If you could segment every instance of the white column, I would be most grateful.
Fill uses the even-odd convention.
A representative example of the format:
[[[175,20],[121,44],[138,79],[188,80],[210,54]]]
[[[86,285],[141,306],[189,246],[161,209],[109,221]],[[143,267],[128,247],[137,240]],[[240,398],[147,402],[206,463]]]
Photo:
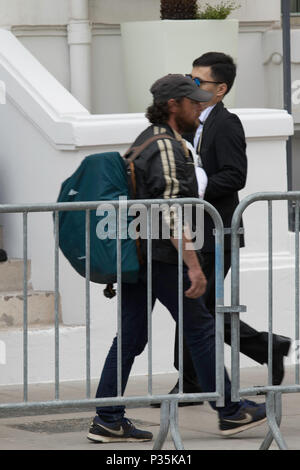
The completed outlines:
[[[71,93],[77,98],[79,102],[89,110],[91,110],[91,26],[89,21],[88,6],[88,0],[71,0],[71,11],[70,20],[68,26],[68,42],[70,50],[70,69]]]

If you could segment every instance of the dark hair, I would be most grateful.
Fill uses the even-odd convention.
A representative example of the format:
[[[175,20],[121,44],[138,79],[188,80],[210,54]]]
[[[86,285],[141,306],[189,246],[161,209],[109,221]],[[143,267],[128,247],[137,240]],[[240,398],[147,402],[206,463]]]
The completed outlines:
[[[170,116],[168,102],[161,103],[161,102],[154,101],[153,104],[148,107],[146,113],[146,118],[153,124],[166,124],[169,119],[169,114]],[[182,102],[182,98],[180,98],[174,100],[178,103]]]
[[[214,80],[226,83],[227,87],[226,95],[229,92],[233,85],[236,75],[236,66],[231,56],[218,52],[209,52],[204,54],[198,58],[193,61],[193,67],[203,66],[207,66],[211,67],[211,72]]]

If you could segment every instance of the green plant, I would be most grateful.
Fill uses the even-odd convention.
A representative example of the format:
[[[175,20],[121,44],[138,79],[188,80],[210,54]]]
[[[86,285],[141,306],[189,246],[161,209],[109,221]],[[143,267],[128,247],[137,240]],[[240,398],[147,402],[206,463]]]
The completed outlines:
[[[224,19],[233,11],[239,8],[241,6],[236,4],[237,3],[233,0],[225,0],[212,7],[210,4],[206,3],[205,6],[200,8],[196,16],[196,18],[201,19]]]
[[[160,11],[162,20],[167,19],[195,19],[197,16],[198,7],[197,4],[197,0],[161,0],[161,7]]]

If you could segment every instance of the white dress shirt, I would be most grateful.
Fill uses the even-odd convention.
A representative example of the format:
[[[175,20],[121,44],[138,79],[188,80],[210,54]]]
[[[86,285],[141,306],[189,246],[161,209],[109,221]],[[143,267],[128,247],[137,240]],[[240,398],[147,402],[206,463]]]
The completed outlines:
[[[196,151],[199,144],[199,141],[202,137],[203,126],[205,121],[208,117],[215,105],[207,107],[200,115],[199,120],[200,123],[195,134],[194,141],[194,149],[190,143],[188,146],[193,156],[195,165],[195,169],[198,185],[198,189],[199,197],[203,199],[205,192],[207,186],[208,180],[206,173],[202,167],[201,160],[201,156],[199,159],[199,155],[197,155]]]
[[[202,167],[198,166],[198,156],[194,148],[190,142],[186,141],[185,140],[186,145],[188,148],[193,157],[195,166],[195,171],[198,185],[198,189],[199,197],[203,199],[204,195],[208,180],[205,172]]]
[[[212,105],[203,110],[199,117],[199,121],[200,123],[195,134],[194,141],[194,147],[196,151],[199,141],[199,140],[203,130],[203,126],[210,113],[215,106],[216,105]]]

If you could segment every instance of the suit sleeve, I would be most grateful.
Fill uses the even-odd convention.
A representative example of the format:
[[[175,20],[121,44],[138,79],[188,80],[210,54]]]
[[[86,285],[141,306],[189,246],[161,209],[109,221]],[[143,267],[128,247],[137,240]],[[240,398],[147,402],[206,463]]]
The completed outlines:
[[[223,121],[215,136],[215,150],[218,167],[218,171],[212,175],[208,177],[208,183],[205,194],[205,199],[208,201],[217,199],[226,196],[243,188],[246,184],[247,168],[246,145],[244,131],[238,116],[232,115],[224,121]]]

